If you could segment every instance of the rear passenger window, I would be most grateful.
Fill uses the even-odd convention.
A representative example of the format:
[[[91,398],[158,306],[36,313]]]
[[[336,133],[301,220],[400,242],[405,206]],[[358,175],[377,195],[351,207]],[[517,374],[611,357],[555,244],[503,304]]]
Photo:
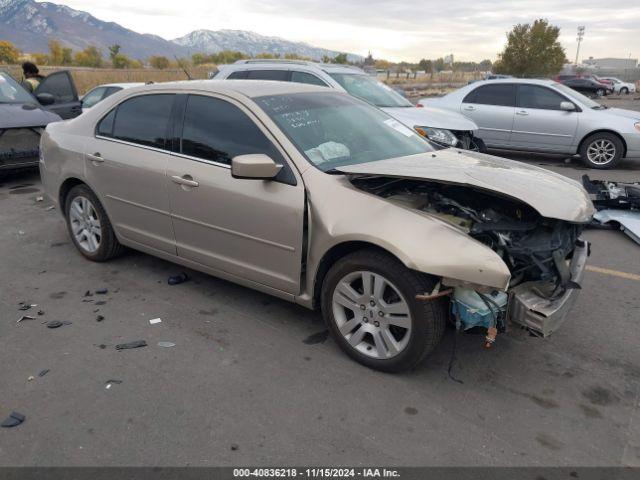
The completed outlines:
[[[248,71],[234,71],[236,72],[232,72],[227,78],[228,79],[246,79],[247,77]]]
[[[168,126],[174,98],[174,94],[154,94],[135,97],[125,101],[117,107],[113,129],[112,137],[122,140],[138,144],[162,149],[166,148]]]
[[[96,129],[96,134],[102,136],[111,137],[113,132],[113,127],[116,109],[113,109],[100,121]]]
[[[491,84],[481,86],[470,93],[464,98],[463,103],[471,103],[489,105],[515,107],[516,89],[515,84]]]
[[[181,143],[181,153],[191,156],[230,165],[232,158],[238,155],[260,153],[266,154],[278,163],[283,163],[280,153],[271,142],[248,116],[237,107],[228,102],[215,98],[196,95],[190,95],[187,101]]]
[[[247,79],[263,80],[288,81],[289,71],[285,70],[253,70],[248,72]]]
[[[327,86],[327,84],[316,76],[305,72],[293,71],[291,75],[291,82],[302,83],[321,86]]]

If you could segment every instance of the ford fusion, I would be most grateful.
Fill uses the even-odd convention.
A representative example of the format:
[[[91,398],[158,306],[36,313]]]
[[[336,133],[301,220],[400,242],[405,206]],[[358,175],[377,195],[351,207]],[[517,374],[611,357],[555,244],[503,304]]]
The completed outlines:
[[[46,192],[64,213],[70,237],[81,254],[92,261],[107,261],[129,247],[322,311],[333,338],[349,356],[367,366],[390,372],[415,367],[440,342],[448,317],[460,328],[487,331],[483,342],[490,346],[499,332],[516,323],[544,337],[561,326],[577,297],[590,246],[579,235],[595,211],[587,194],[577,182],[541,169],[479,153],[452,149],[436,149],[410,129],[369,104],[345,94],[310,85],[276,82],[197,81],[143,86],[121,91],[102,101],[76,120],[49,125],[42,138],[40,168]]]

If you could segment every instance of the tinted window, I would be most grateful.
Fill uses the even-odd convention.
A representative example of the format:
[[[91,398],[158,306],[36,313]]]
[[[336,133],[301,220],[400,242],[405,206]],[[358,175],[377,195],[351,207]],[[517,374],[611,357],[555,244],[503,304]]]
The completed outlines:
[[[291,82],[310,84],[312,85],[327,86],[325,82],[324,82],[316,76],[305,72],[293,71],[291,75]]]
[[[54,96],[55,100],[55,103],[64,103],[76,101],[76,96],[73,85],[70,78],[66,72],[58,72],[49,75],[44,79],[38,87],[36,92],[37,94],[44,93],[48,93]]]
[[[277,162],[282,164],[282,158],[279,152],[247,115],[234,105],[219,99],[191,94],[187,100],[181,144],[181,153],[188,155],[229,165],[233,157],[244,154],[263,153],[269,156]]]
[[[563,96],[547,88],[533,85],[520,85],[518,88],[518,106],[524,108],[555,110],[560,110],[560,103],[567,100]]]
[[[82,101],[83,107],[88,108],[93,106],[101,100],[106,89],[105,87],[100,87],[91,91],[84,96]]]
[[[134,143],[159,148],[165,148],[168,123],[173,103],[174,95],[168,94],[154,94],[135,97],[125,101],[118,106],[113,131],[113,137]]]
[[[228,79],[246,79],[247,77],[248,72],[246,71],[234,71],[236,72],[232,72],[227,78]]]
[[[516,89],[514,84],[494,84],[481,86],[473,91],[464,98],[463,103],[471,103],[501,106],[515,106]]]
[[[108,87],[103,98],[104,99],[108,97],[121,90],[123,89],[120,87]]]
[[[113,131],[113,127],[116,109],[113,109],[100,121],[96,129],[96,135],[107,136],[109,137],[112,136]]]
[[[248,72],[247,79],[265,80],[286,81],[288,80],[289,72],[286,70],[253,70]]]

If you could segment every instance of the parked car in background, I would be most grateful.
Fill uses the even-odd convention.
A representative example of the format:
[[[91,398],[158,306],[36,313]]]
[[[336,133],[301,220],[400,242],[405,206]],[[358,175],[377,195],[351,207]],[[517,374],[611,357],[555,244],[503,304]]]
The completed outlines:
[[[49,123],[62,120],[60,116],[55,113],[46,110],[41,104],[50,104],[53,100],[51,94],[39,93],[40,103],[15,80],[8,73],[0,72],[0,172],[38,166],[38,160],[40,136],[44,129]]]
[[[563,84],[551,80],[507,79],[477,82],[437,99],[421,99],[419,103],[444,108],[467,115],[480,127],[478,134],[490,148],[569,154],[578,154],[586,166],[601,169],[613,168],[624,158],[640,158],[640,112],[615,108],[607,108]]]
[[[579,237],[582,229],[592,218],[594,207],[581,185],[560,175],[521,163],[455,148],[437,149],[414,131],[368,103],[341,92],[308,84],[258,81],[190,81],[135,87],[101,102],[77,119],[48,126],[43,136],[40,169],[46,194],[65,216],[70,237],[83,256],[97,262],[115,257],[125,245],[308,307],[320,309],[336,342],[349,356],[371,368],[394,372],[415,366],[440,343],[453,301],[461,328],[486,327],[489,340],[510,320],[545,336],[559,328],[577,297],[590,246]]]
[[[83,112],[94,106],[94,105],[120,90],[145,84],[141,82],[132,82],[130,83],[117,83],[105,84],[94,87],[81,98]]]
[[[614,92],[617,94],[627,94],[636,92],[636,85],[631,82],[624,82],[618,78],[612,77],[607,77],[607,80],[610,80],[613,84]]]
[[[566,74],[564,75],[557,75],[554,79],[560,83],[564,83],[581,79],[590,80],[596,83],[588,83],[582,82],[583,84],[587,86],[584,93],[592,94],[598,96],[602,96],[614,92],[613,82],[609,80],[598,77],[592,74]],[[577,81],[576,85],[581,83]]]
[[[76,117],[82,113],[82,109],[75,84],[70,72],[66,70],[61,70],[48,74],[41,82],[33,94],[42,107],[58,115],[63,119],[68,119]]]
[[[419,109],[392,88],[370,76],[360,68],[346,65],[330,64],[321,64],[309,61],[269,60],[257,60],[239,60],[233,64],[220,66],[214,78],[220,80],[225,79],[234,80],[247,79],[285,81],[323,86],[348,93],[380,108],[397,120],[437,144],[479,151],[484,151],[486,146],[476,137],[477,125],[462,115],[434,108]]]
[[[613,89],[591,78],[575,78],[562,81],[563,84],[583,94],[595,97],[600,97],[613,92]]]

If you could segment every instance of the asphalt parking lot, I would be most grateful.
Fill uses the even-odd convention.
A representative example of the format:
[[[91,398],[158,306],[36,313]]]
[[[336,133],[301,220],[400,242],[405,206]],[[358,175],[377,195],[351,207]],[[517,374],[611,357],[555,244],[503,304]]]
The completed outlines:
[[[0,179],[0,251],[0,421],[15,410],[26,415],[26,421],[16,428],[0,429],[0,466],[100,466],[329,465],[640,466],[640,247],[619,231],[588,230],[585,234],[593,251],[580,298],[565,325],[549,339],[538,339],[517,328],[499,337],[494,350],[483,350],[481,336],[457,334],[450,328],[438,349],[421,367],[407,374],[393,375],[371,371],[349,360],[326,334],[319,313],[186,269],[191,281],[169,287],[167,277],[185,271],[182,267],[133,251],[110,263],[89,263],[72,246],[59,211],[47,209],[48,201],[37,202],[42,190],[37,172]],[[510,157],[540,165],[576,179],[585,173],[599,179],[640,180],[640,160],[624,161],[616,171],[588,171],[560,157],[515,154]],[[146,340],[148,347],[117,352],[114,345],[140,339]],[[43,322],[53,320],[72,322],[57,329],[47,329]],[[612,101],[640,110],[640,100],[625,99]],[[18,309],[22,301],[38,305],[25,312]],[[174,348],[158,347],[161,341],[175,342]],[[23,313],[36,318],[16,323]],[[103,296],[92,292],[105,288]]]

